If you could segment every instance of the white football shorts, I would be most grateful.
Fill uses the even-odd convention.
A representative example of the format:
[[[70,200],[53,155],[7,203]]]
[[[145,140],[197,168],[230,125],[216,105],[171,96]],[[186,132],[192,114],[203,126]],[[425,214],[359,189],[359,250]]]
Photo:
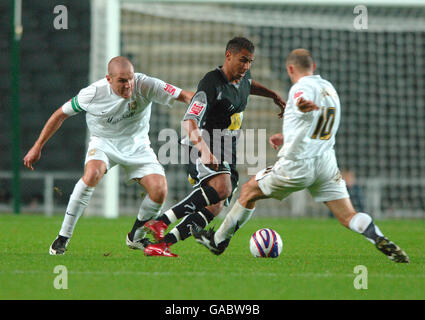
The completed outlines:
[[[338,168],[334,150],[330,150],[318,157],[299,160],[292,160],[281,158],[272,166],[262,170],[257,173],[256,177],[259,187],[266,196],[277,199],[282,200],[294,192],[302,190],[307,188],[316,202],[323,202],[347,198],[349,197],[345,182],[342,178]]]
[[[162,166],[159,162],[156,155],[149,144],[149,140],[143,140],[143,143],[134,144],[133,139],[126,139],[117,140],[101,138],[92,136],[90,139],[85,160],[85,164],[91,160],[100,160],[105,163],[108,170],[116,165],[120,165],[125,171],[127,182],[129,184],[133,183],[135,178],[141,178],[150,174],[159,174],[165,176],[164,170]]]

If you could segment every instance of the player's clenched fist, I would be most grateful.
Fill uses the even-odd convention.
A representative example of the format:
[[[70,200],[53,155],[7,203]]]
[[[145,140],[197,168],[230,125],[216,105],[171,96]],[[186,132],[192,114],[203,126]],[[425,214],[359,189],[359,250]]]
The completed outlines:
[[[272,147],[276,150],[282,145],[283,145],[284,139],[283,140],[283,135],[282,133],[278,133],[273,135],[269,138],[269,142]]]
[[[38,147],[34,146],[28,152],[24,158],[24,165],[31,170],[34,170],[32,164],[36,162],[40,159],[41,155],[41,151]]]

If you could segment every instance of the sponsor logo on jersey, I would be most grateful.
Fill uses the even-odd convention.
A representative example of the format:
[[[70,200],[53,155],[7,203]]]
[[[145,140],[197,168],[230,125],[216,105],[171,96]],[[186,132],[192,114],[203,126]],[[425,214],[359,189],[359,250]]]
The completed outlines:
[[[193,104],[190,108],[188,113],[191,114],[193,114],[197,116],[201,113],[205,106],[205,104],[195,101]]]
[[[166,84],[166,86],[164,88],[165,91],[172,95],[174,95],[176,91],[176,88],[173,86],[169,84]]]
[[[302,95],[303,93],[303,91],[299,91],[294,94],[294,99],[296,99]]]

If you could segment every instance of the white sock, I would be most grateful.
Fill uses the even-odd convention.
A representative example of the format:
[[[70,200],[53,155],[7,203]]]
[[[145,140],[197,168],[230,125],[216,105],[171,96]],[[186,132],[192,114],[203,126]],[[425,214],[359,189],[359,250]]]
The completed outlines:
[[[364,213],[360,212],[353,216],[349,223],[349,228],[354,231],[358,233],[363,234],[366,238],[368,240],[373,243],[375,243],[374,238],[376,238],[376,235],[381,237],[384,236],[378,227],[374,224],[372,219],[371,216],[366,213]]]
[[[215,234],[214,239],[216,245],[227,239],[230,239],[237,230],[235,230],[238,225],[238,229],[243,226],[250,218],[255,209],[248,209],[244,207],[240,204],[238,200],[237,200],[232,208],[228,213],[225,219],[218,229]]]
[[[95,189],[95,187],[90,187],[85,184],[81,178],[76,184],[70,197],[66,211],[65,215],[59,235],[64,236],[70,238],[72,235],[76,224],[79,218],[83,213],[86,208]]]
[[[148,194],[143,200],[139,209],[138,215],[138,219],[141,221],[151,220],[156,218],[160,213],[161,210],[163,206],[163,203],[157,203],[151,200],[151,199]]]
[[[138,216],[138,220],[141,221],[145,221],[155,219],[160,213],[163,206],[163,203],[157,203],[151,200],[148,194],[146,196],[143,200],[139,209]],[[138,228],[135,232],[134,234],[133,241],[137,241],[145,237],[147,233],[143,231],[143,228]]]
[[[173,234],[176,238],[178,242],[179,241],[181,240],[181,236],[179,231],[175,226],[169,233]]]
[[[171,224],[177,221],[178,219],[172,209],[167,210],[164,214],[165,215],[166,215]]]

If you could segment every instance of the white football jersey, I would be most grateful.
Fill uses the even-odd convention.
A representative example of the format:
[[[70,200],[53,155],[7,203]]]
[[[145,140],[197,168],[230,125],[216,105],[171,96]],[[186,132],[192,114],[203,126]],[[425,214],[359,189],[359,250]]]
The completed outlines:
[[[284,144],[277,156],[289,159],[296,160],[316,157],[333,148],[335,141],[335,136],[339,127],[341,111],[340,102],[337,92],[331,83],[317,75],[303,77],[296,83],[290,89],[283,119],[283,128]],[[314,102],[319,108],[318,110],[306,113],[301,112],[296,105],[296,103],[300,97]]]
[[[181,89],[166,83],[159,79],[150,77],[141,73],[135,73],[135,87],[131,97],[127,99],[121,97],[115,94],[112,89],[106,78],[100,80],[83,89],[73,98],[64,105],[62,109],[67,115],[74,115],[82,111],[86,111],[86,121],[91,135],[103,138],[132,138],[138,141],[145,141],[149,144],[149,139],[148,135],[152,101],[153,102],[170,106],[181,93]]]

